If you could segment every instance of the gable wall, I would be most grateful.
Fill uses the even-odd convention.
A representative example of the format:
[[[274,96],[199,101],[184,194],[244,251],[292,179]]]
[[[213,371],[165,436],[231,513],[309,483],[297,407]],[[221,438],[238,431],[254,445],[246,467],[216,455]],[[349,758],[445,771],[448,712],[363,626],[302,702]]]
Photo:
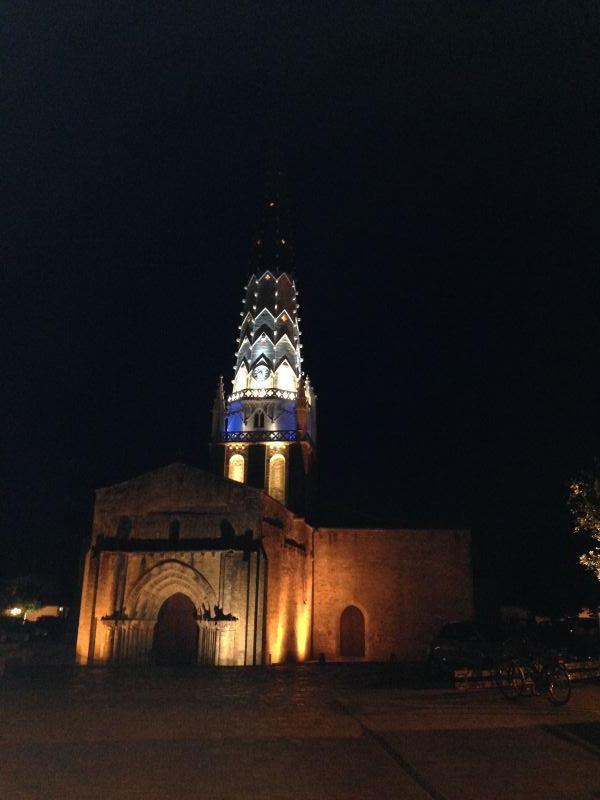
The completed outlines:
[[[256,534],[259,515],[260,493],[242,484],[179,464],[175,464],[117,485],[97,490],[94,510],[93,539],[100,535],[116,537],[120,519],[126,517],[132,521],[130,539],[168,539],[170,522],[177,519],[180,524],[180,539],[209,538],[220,538],[225,530],[233,529],[238,536],[251,529]]]

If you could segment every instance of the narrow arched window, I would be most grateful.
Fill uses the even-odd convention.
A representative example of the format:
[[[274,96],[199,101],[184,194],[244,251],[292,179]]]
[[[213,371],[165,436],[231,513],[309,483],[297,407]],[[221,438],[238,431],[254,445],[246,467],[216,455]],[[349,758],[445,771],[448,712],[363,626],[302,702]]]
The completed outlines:
[[[365,623],[364,616],[361,610],[352,605],[345,608],[341,616],[340,623],[340,655],[346,657],[364,657],[365,653]]]
[[[264,416],[264,411],[260,410],[255,413],[254,420],[254,428],[264,428],[265,414]]]
[[[268,483],[268,494],[281,503],[285,503],[285,474],[286,470],[285,457],[281,454],[274,454],[269,460]]]
[[[132,520],[128,517],[121,517],[118,524],[116,534],[116,538],[124,540],[128,539],[131,533],[132,527]]]
[[[179,541],[180,533],[180,521],[176,519],[171,521],[169,528],[169,543],[173,544]]]
[[[244,457],[239,454],[235,454],[230,457],[228,465],[228,478],[235,481],[242,483],[244,482],[245,462]]]

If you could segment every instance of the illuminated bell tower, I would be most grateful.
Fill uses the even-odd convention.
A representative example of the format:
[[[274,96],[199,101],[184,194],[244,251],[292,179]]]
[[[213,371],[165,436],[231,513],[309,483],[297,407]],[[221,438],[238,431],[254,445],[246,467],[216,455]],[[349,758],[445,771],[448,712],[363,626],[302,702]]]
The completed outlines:
[[[245,288],[231,390],[229,395],[220,381],[213,409],[213,452],[219,451],[218,466],[226,477],[260,488],[298,514],[306,514],[310,506],[316,454],[316,396],[303,369],[298,294],[292,272],[293,253],[283,221],[285,207],[278,192],[272,190],[266,202],[261,229],[253,244],[252,274]]]

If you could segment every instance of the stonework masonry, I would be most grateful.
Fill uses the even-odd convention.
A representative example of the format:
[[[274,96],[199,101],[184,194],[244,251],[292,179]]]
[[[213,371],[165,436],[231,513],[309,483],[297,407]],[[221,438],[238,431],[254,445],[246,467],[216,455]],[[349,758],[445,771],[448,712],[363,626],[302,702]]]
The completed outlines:
[[[340,636],[340,619],[345,608],[355,606],[363,613],[365,622],[365,660],[385,661],[393,656],[403,660],[420,660],[426,657],[429,644],[442,625],[451,620],[469,619],[473,614],[470,532],[462,530],[363,530],[321,528],[314,531],[314,618],[313,647],[316,654],[323,653],[328,660],[342,659]]]
[[[473,612],[469,531],[427,530],[356,530],[312,527],[264,492],[181,463],[177,463],[97,492],[91,546],[85,561],[77,649],[78,663],[150,663],[156,658],[155,633],[162,605],[178,592],[192,601],[196,628],[195,663],[227,666],[300,662],[323,654],[328,660],[355,658],[374,660],[423,658],[434,634],[445,622],[469,617]],[[344,653],[341,615],[351,606],[357,619],[362,615],[362,633],[364,645],[361,655]]]
[[[304,523],[263,492],[182,464],[174,464],[127,482],[97,491],[91,547],[85,559],[77,650],[78,661],[83,664],[122,661],[143,664],[153,660],[154,633],[161,605],[177,592],[186,595],[194,605],[198,629],[197,662],[224,665],[261,664],[308,657],[311,605],[309,537]],[[177,541],[173,541],[173,523],[177,523]]]

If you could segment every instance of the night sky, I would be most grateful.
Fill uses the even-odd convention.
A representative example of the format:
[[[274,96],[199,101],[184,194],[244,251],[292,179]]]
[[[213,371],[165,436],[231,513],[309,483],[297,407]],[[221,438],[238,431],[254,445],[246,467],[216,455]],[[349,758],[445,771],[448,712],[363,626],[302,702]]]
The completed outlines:
[[[1,573],[5,576],[43,571],[75,586],[82,542],[89,533],[94,490],[180,458],[206,466],[212,399],[219,374],[230,380],[244,282],[265,192],[266,153],[278,141],[290,194],[306,368],[319,396],[320,489],[326,514],[390,525],[466,526],[474,530],[477,595],[482,608],[498,600],[552,610],[598,600],[595,582],[576,565],[583,543],[573,536],[566,506],[566,481],[600,452],[598,355],[600,327],[597,273],[599,186],[598,3],[391,2],[387,3],[79,2],[5,2],[2,27],[1,224],[3,360]]]

